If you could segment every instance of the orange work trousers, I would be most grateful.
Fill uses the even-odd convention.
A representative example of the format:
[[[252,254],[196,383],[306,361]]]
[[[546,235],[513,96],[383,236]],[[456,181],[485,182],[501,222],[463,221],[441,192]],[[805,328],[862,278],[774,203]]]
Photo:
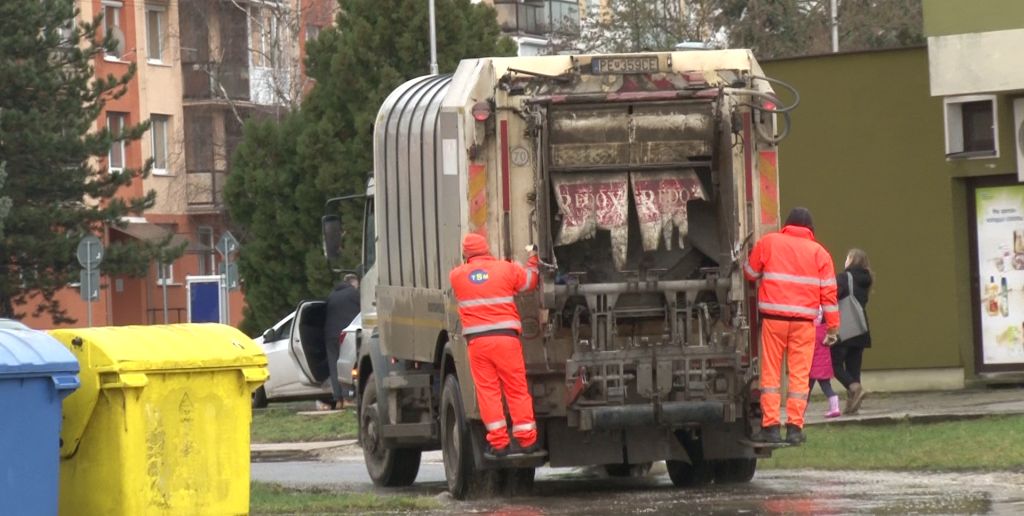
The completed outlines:
[[[804,417],[809,395],[809,374],[813,356],[815,341],[815,329],[812,321],[771,319],[763,318],[761,328],[761,348],[760,402],[763,414],[762,427],[780,425],[781,389],[781,369],[784,356],[786,357],[788,373],[788,389],[786,407],[787,423],[803,428],[804,424]]]
[[[474,380],[480,416],[488,432],[487,439],[493,448],[500,450],[509,446],[510,441],[502,399],[503,393],[507,403],[512,422],[512,433],[520,445],[525,448],[534,444],[538,440],[532,398],[528,391],[521,343],[517,337],[496,335],[478,337],[471,340],[468,347],[471,374]]]

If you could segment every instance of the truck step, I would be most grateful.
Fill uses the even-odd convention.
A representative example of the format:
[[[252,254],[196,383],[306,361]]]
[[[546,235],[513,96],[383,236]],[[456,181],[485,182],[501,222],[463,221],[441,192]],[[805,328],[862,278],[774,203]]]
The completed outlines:
[[[794,446],[799,446],[786,442],[764,442],[754,441],[747,439],[741,439],[737,441],[743,445],[758,449],[773,449],[784,448]]]

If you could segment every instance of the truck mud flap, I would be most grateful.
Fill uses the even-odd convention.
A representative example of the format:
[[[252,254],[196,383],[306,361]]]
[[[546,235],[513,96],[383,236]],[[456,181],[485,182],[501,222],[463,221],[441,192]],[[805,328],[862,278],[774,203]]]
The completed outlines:
[[[580,428],[584,430],[607,430],[660,424],[670,426],[692,423],[710,424],[723,422],[725,413],[725,404],[717,401],[685,401],[681,402],[666,402],[661,404],[660,414],[656,414],[654,405],[631,405],[585,408],[580,410]]]

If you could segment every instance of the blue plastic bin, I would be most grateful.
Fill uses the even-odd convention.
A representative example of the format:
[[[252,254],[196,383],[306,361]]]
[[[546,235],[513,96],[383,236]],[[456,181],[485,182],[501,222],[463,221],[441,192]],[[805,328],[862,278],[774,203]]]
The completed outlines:
[[[60,458],[60,435],[62,419],[62,400],[79,386],[79,365],[74,355],[58,341],[45,333],[32,330],[0,329],[0,505],[0,513],[22,515],[56,515],[58,510],[58,489]]]

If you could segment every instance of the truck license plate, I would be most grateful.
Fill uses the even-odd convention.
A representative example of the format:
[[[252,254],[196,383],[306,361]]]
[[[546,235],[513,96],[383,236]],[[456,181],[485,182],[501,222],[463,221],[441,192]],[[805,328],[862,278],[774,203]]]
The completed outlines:
[[[659,71],[659,60],[657,56],[607,56],[603,57],[594,57],[591,62],[592,74],[624,74],[647,73],[655,73]]]

